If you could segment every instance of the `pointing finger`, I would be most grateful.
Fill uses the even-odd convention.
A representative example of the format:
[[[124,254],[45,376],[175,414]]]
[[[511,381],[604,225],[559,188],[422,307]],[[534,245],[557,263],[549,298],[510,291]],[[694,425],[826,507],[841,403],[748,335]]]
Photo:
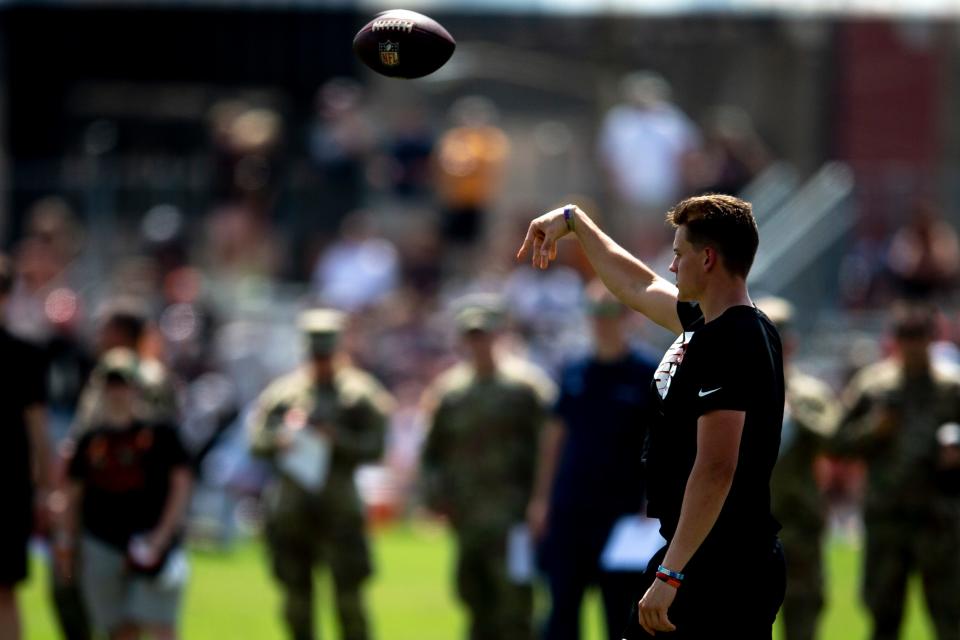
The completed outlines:
[[[528,227],[527,233],[521,246],[516,256],[518,260],[524,255],[530,246],[533,241],[534,237],[534,226],[532,222]]]

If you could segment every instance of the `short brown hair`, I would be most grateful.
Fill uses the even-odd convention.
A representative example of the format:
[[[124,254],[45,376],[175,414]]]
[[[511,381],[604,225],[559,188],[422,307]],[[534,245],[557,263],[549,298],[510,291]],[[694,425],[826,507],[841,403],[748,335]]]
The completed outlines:
[[[731,273],[746,278],[755,256],[759,242],[759,234],[750,203],[730,195],[708,194],[685,199],[672,208],[667,215],[667,221],[675,227],[686,226],[689,242],[698,247],[711,246],[720,254],[727,269]]]

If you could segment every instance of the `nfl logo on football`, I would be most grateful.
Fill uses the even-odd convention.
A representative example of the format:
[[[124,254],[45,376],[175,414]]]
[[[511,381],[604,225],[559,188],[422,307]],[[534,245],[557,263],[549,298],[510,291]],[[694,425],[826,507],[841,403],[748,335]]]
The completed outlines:
[[[379,43],[379,53],[381,62],[386,66],[396,66],[399,62],[398,43],[387,41]]]

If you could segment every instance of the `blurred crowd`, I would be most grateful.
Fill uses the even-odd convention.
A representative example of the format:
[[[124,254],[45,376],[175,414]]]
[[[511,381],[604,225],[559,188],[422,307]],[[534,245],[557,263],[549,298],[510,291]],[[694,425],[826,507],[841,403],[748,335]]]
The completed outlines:
[[[159,201],[135,220],[104,233],[78,205],[54,194],[33,202],[10,249],[12,266],[3,327],[33,347],[44,365],[49,438],[63,467],[77,441],[78,425],[96,422],[98,386],[113,374],[122,383],[129,368],[104,364],[106,355],[125,349],[136,357],[136,379],[157,418],[176,426],[184,451],[169,453],[170,465],[190,467],[194,481],[187,533],[196,544],[227,545],[237,536],[261,530],[270,516],[261,499],[275,466],[267,456],[250,454],[249,426],[271,415],[261,395],[271,381],[323,351],[310,336],[336,333],[338,357],[370,377],[370,397],[391,397],[382,406],[382,446],[373,446],[345,468],[352,483],[355,471],[364,510],[378,520],[412,517],[431,507],[466,532],[464,562],[482,575],[486,541],[473,524],[457,522],[457,505],[442,503],[459,476],[449,466],[448,442],[428,444],[430,472],[445,478],[442,491],[418,485],[421,459],[442,400],[437,378],[463,358],[476,365],[485,355],[473,331],[498,335],[498,348],[535,371],[535,392],[525,401],[547,413],[569,383],[569,364],[593,353],[598,315],[622,313],[589,289],[590,270],[572,245],[548,272],[534,271],[513,258],[531,211],[511,201],[504,189],[510,170],[512,135],[491,99],[467,95],[453,102],[444,119],[431,119],[425,108],[407,105],[387,118],[375,117],[359,82],[338,78],[319,89],[313,121],[300,133],[271,107],[240,99],[219,102],[210,108],[211,207],[201,214]],[[818,437],[794,469],[810,476],[814,493],[798,497],[811,511],[813,540],[821,536],[829,509],[841,531],[859,530],[849,508],[882,489],[866,488],[864,441],[851,437],[834,449],[833,433],[843,425],[839,389],[849,412],[880,386],[864,385],[856,367],[903,357],[905,341],[921,339],[937,368],[952,372],[960,363],[954,296],[960,269],[960,241],[935,200],[918,197],[904,217],[888,228],[860,228],[838,278],[846,307],[881,309],[896,299],[931,305],[928,318],[901,314],[864,350],[833,354],[830,367],[817,366],[828,384],[815,387],[830,409],[797,407],[792,416],[808,416]],[[663,212],[681,196],[707,192],[740,193],[775,160],[744,109],[720,104],[694,120],[672,101],[669,84],[656,74],[641,71],[622,80],[622,100],[610,108],[597,129],[594,157],[604,178],[595,195],[613,236],[644,258],[656,256],[670,243]],[[282,214],[290,148],[304,145],[311,165],[305,181],[323,197],[312,219],[287,220]],[[301,576],[278,554],[273,568],[291,594],[284,613],[293,630],[312,626]],[[624,314],[625,339],[641,363],[657,357],[665,338]],[[802,637],[811,637],[823,591],[813,587],[794,601]],[[365,638],[359,607],[345,585],[339,611],[348,637]],[[471,317],[455,302],[476,294],[497,294],[497,318]],[[297,325],[303,311],[320,307],[341,311],[335,330]],[[482,610],[493,596],[468,578],[459,585],[479,619],[499,615]],[[368,573],[362,551],[332,568],[346,586]],[[525,631],[511,611],[504,627],[476,628],[474,638],[520,638]],[[517,457],[530,475],[537,466],[537,437],[531,436]],[[898,596],[895,575],[887,592],[875,596],[876,612]],[[949,450],[960,438],[960,427],[933,435]],[[951,407],[931,419],[937,427],[960,420]],[[891,423],[915,409],[903,404],[892,407]],[[932,464],[925,448],[906,463]],[[274,527],[270,534],[289,550],[292,542]],[[363,525],[330,536],[362,537]],[[544,527],[545,514],[532,514],[533,530]],[[547,477],[538,497],[547,501],[552,481]],[[900,621],[895,607],[883,622],[889,627]],[[478,404],[478,412],[517,409]],[[913,467],[898,471],[912,478],[921,472]],[[287,413],[269,419],[297,421]],[[612,602],[624,596],[611,586]]]

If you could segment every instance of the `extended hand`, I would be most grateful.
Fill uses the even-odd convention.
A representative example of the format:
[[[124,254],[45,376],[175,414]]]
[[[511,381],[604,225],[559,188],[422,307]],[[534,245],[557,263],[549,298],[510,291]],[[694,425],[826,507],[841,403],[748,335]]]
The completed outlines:
[[[654,579],[653,583],[639,602],[639,615],[641,627],[651,635],[655,635],[657,631],[675,631],[676,627],[668,619],[667,612],[676,595],[676,589],[662,581],[658,579]]]
[[[549,262],[557,258],[557,241],[570,232],[563,214],[564,208],[559,208],[537,217],[530,224],[525,239],[517,254],[517,259],[521,259],[528,250],[532,250],[531,257],[533,266],[544,270],[549,266]]]

